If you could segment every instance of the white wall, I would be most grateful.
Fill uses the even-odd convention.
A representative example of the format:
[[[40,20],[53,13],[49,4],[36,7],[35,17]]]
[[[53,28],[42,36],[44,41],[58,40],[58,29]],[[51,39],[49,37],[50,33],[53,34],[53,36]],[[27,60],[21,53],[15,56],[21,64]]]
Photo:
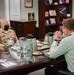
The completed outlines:
[[[4,0],[5,10],[5,19],[9,21],[10,17],[9,16],[9,0]]]
[[[37,25],[36,25],[38,28],[38,0],[33,0],[33,8],[25,8],[25,4],[24,6],[25,2],[24,1],[26,0],[20,0],[21,2],[21,7],[20,5],[21,10],[20,11],[20,18],[23,19],[28,19],[28,13],[30,12],[34,12],[35,14],[35,20],[37,21]],[[9,10],[10,6],[9,8],[9,2],[10,0],[0,0],[0,19],[3,19],[4,18],[8,20],[9,18],[10,20],[9,14]],[[74,19],[74,7],[73,9],[74,5],[74,0],[73,0],[72,5],[72,16]],[[16,1],[16,5],[17,7],[17,3]],[[3,2],[5,1],[5,3]]]
[[[74,19],[74,0],[72,0],[72,16]]]
[[[24,19],[28,19],[28,13],[30,12],[34,12],[35,18],[36,22],[37,20],[37,25],[36,25],[38,28],[38,0],[33,0],[33,8],[25,8],[25,0],[21,0],[21,18]]]
[[[10,20],[13,20],[20,19],[20,11],[21,13],[20,8],[20,0],[10,0],[9,3],[10,7],[10,11],[9,9],[10,13]]]
[[[17,11],[20,11],[20,19],[28,19],[28,13],[30,12],[34,12],[35,16],[35,19],[37,22],[36,26],[38,27],[38,0],[33,0],[33,8],[25,8],[25,7],[24,3],[25,5],[25,0],[20,0],[21,4],[20,2],[21,6],[19,5],[20,6],[19,9],[15,11],[15,9],[19,3],[18,4],[19,0],[18,2],[15,0],[0,0],[0,19],[5,19],[9,20],[15,18],[11,16],[16,15],[14,13],[16,12],[17,14]],[[14,8],[13,9],[12,10],[12,3]],[[14,5],[12,2],[14,1]],[[16,16],[19,15],[18,13]],[[21,10],[18,10],[20,9],[21,7]],[[13,10],[13,12],[11,11]],[[14,7],[14,6],[15,6],[16,7]],[[10,10],[9,11],[9,9],[10,9]],[[9,15],[9,13],[10,13],[10,14]]]
[[[4,19],[5,17],[5,7],[4,0],[0,0],[0,19]]]

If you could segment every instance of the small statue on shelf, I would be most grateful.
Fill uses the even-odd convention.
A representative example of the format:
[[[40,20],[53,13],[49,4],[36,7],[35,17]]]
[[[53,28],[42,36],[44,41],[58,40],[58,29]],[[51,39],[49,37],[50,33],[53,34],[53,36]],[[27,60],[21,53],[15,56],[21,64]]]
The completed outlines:
[[[49,4],[52,4],[53,2],[53,0],[49,0]]]
[[[28,13],[28,19],[30,20],[34,20],[34,13]]]

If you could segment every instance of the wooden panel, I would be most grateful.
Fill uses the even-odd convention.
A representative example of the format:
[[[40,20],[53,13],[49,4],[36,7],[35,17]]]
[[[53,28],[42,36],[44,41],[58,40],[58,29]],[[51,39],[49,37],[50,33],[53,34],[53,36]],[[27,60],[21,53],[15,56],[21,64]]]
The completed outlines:
[[[35,38],[36,36],[36,21],[16,21],[10,20],[11,27],[15,30],[16,34],[18,37],[25,36],[29,34],[32,34]]]

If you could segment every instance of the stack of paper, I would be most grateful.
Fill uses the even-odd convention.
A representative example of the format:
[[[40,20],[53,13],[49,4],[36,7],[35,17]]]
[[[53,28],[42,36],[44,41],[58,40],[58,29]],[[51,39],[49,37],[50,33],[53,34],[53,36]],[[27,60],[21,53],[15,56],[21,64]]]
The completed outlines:
[[[15,62],[9,61],[7,61],[0,64],[5,67],[9,67],[17,65]]]

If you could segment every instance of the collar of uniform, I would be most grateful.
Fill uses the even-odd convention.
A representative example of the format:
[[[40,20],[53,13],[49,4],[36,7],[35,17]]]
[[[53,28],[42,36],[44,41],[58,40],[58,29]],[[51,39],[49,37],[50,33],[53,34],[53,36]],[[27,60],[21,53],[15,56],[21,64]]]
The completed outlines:
[[[74,35],[74,32],[72,32],[71,35]]]
[[[7,31],[6,31],[1,28],[1,32],[7,34]]]

